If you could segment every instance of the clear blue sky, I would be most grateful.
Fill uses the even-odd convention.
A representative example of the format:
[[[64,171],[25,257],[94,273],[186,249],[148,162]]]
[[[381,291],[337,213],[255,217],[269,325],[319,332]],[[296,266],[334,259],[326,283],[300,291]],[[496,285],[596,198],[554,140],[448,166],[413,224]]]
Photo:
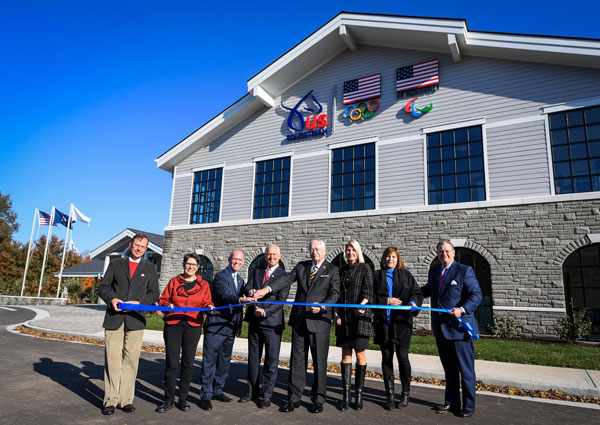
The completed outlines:
[[[170,174],[156,168],[154,159],[245,94],[247,80],[341,11],[456,18],[464,18],[473,30],[600,38],[597,19],[600,14],[600,2],[574,0],[558,5],[543,1],[437,1],[419,2],[383,1],[261,2],[152,1],[72,0],[53,1],[5,0],[0,5],[0,192],[11,195],[20,226],[17,240],[28,241],[35,206],[49,213],[53,203],[67,214],[70,200],[92,219],[91,227],[77,223],[73,238],[80,250],[92,250],[129,226],[161,234],[168,223],[171,189]],[[52,232],[64,238],[63,226]]]

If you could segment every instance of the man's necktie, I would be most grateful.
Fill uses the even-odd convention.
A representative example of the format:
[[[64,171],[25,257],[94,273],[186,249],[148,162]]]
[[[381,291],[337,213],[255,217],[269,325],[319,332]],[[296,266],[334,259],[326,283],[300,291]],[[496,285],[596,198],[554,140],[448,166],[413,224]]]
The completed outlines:
[[[263,287],[264,287],[269,278],[270,272],[271,269],[268,266],[267,269],[265,271],[263,282]]]
[[[440,277],[439,281],[438,294],[441,293],[442,288],[444,281],[445,274],[447,269],[445,268],[443,268]]]
[[[314,278],[316,274],[318,269],[317,270],[317,265],[314,265],[311,271],[311,272],[309,280],[309,285],[312,284]]]

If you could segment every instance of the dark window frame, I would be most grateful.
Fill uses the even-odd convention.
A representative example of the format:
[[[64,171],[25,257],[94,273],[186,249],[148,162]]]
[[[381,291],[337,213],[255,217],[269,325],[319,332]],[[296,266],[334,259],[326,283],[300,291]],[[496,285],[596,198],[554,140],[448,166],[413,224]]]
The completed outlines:
[[[554,194],[582,193],[600,191],[600,105],[591,106],[559,111],[548,114],[548,131],[550,143],[550,152],[553,180]]]
[[[375,142],[368,142],[333,148],[331,150],[331,156],[330,163],[331,167],[330,178],[330,200],[329,205],[330,213],[372,210],[377,208],[377,147]]]
[[[428,133],[425,141],[427,174],[427,205],[433,205],[483,201],[487,200],[485,151],[484,146],[484,129],[482,123],[465,127],[460,127]]]
[[[192,180],[192,187],[190,213],[190,224],[197,224],[214,223],[219,222],[220,216],[221,197],[223,177],[223,167],[205,169],[194,172]]]
[[[290,202],[292,164],[291,155],[258,161],[255,163],[252,212],[252,218],[256,219],[286,217],[290,216]]]

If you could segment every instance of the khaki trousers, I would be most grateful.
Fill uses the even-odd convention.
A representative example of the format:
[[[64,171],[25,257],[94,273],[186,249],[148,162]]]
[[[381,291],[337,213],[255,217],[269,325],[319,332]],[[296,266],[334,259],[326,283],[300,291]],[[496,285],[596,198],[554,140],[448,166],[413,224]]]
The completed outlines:
[[[105,360],[104,381],[105,385],[104,406],[125,406],[133,403],[135,388],[135,384],[144,330],[126,330],[124,323],[118,330],[105,330]]]

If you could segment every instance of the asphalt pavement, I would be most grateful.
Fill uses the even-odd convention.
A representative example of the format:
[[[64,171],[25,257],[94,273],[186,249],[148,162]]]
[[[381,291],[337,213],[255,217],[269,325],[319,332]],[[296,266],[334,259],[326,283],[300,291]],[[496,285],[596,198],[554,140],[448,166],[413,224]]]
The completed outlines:
[[[464,419],[448,414],[439,416],[432,409],[443,400],[443,387],[413,384],[409,406],[405,409],[383,410],[384,398],[383,382],[367,378],[364,410],[339,412],[334,405],[340,397],[340,376],[331,373],[328,380],[328,398],[324,412],[320,414],[308,413],[311,373],[301,408],[289,413],[282,413],[277,410],[285,398],[288,371],[280,367],[273,406],[268,409],[259,409],[252,403],[241,404],[235,402],[246,390],[245,379],[246,363],[234,361],[225,392],[235,400],[231,403],[214,402],[214,409],[208,413],[198,408],[200,359],[197,359],[189,402],[194,406],[190,412],[181,412],[176,409],[159,415],[153,411],[162,402],[162,383],[164,368],[164,354],[143,352],[141,356],[136,391],[136,413],[127,414],[119,410],[112,417],[101,416],[104,352],[101,346],[30,337],[7,330],[21,323],[44,330],[62,333],[73,333],[76,328],[87,336],[102,337],[100,327],[103,309],[96,306],[66,306],[26,308],[15,306],[1,306],[0,311],[0,402],[0,423],[14,424],[45,423],[155,423],[174,420],[181,424],[198,423],[240,424],[252,421],[268,424],[293,423],[326,423],[371,422],[438,423],[442,424],[469,421],[473,423],[519,423],[538,424],[559,423],[598,424],[599,405],[499,395],[485,392],[478,392],[477,409],[475,417]],[[162,340],[161,332],[147,332],[144,343],[157,344]],[[339,363],[339,355],[334,348],[330,361]],[[246,341],[239,339],[237,350],[244,350]],[[368,362],[375,370],[380,356]],[[478,363],[476,367],[479,379],[482,374]],[[435,356],[419,356],[431,357],[430,362],[435,363]],[[555,375],[548,375],[550,379],[556,381]],[[516,365],[507,365],[507,370]]]

